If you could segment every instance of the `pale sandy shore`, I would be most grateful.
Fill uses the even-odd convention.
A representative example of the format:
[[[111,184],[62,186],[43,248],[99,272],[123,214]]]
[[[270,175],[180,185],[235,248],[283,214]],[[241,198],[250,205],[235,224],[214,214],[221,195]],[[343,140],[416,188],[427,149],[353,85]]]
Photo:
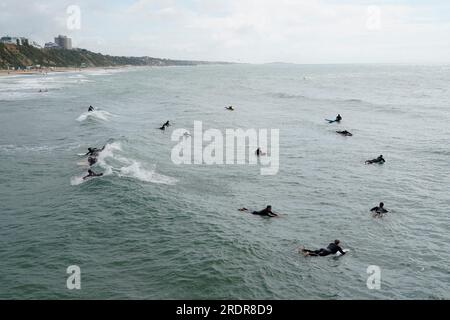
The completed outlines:
[[[102,70],[121,69],[129,67],[127,66],[119,66],[115,67],[99,67],[77,68],[70,68],[60,67],[48,68],[44,68],[33,70],[8,70],[0,69],[0,76],[7,76],[30,75],[41,75],[51,73],[76,72],[80,72],[96,70]]]

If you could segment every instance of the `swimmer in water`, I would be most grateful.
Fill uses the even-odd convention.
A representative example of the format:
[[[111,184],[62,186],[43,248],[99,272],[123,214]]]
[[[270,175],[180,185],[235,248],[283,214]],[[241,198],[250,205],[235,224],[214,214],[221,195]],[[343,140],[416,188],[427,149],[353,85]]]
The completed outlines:
[[[383,155],[380,155],[378,158],[370,160],[366,160],[366,162],[364,163],[368,164],[379,163],[381,164],[386,162],[384,158],[383,159]]]
[[[276,217],[279,215],[273,212],[272,213],[272,208],[269,204],[266,208],[260,211],[253,211],[252,214],[257,215],[272,217]],[[244,207],[244,208],[239,209],[237,210],[245,212],[249,211],[248,209]]]
[[[85,180],[90,177],[96,177],[103,176],[103,173],[100,173],[98,174],[94,172],[90,169],[88,171],[88,175],[84,177],[83,176],[83,180]]]
[[[100,149],[94,148],[88,148],[88,152],[84,155],[87,156],[97,156],[98,154],[99,153],[105,149],[106,145],[104,146]]]
[[[340,122],[342,119],[341,115],[339,114],[338,114],[335,120],[336,122]]]
[[[352,134],[346,130],[342,131],[335,131],[338,133],[342,135],[348,136],[352,136]]]
[[[97,163],[98,159],[97,161],[97,158],[93,157],[89,157],[88,160],[89,166],[92,166]]]
[[[225,109],[229,110],[234,111],[234,107],[232,106],[228,106],[230,107],[225,107]]]
[[[384,208],[384,203],[382,202],[380,202],[379,206],[374,207],[369,211],[373,213],[373,217],[382,217],[385,213],[390,212]]]
[[[93,112],[94,110],[94,109],[91,105],[88,109],[88,112]]]
[[[303,247],[300,248],[301,252],[306,256],[327,256],[331,254],[335,254],[339,251],[343,256],[345,253],[339,245],[340,244],[340,240],[335,240],[334,243],[330,243],[327,248],[322,248],[318,250],[308,250]]]
[[[266,153],[262,152],[261,148],[258,148],[255,153],[257,153],[255,154],[259,157],[260,156],[266,155]]]

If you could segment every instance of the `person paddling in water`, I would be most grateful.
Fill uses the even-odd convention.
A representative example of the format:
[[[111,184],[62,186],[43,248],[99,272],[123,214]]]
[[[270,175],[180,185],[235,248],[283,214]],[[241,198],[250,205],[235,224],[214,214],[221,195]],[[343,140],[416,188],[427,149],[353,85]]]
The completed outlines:
[[[160,130],[165,131],[166,127],[169,127],[170,125],[169,121],[168,121],[162,125],[163,126],[159,128]]]
[[[368,164],[378,163],[382,164],[386,162],[384,158],[383,159],[383,155],[380,155],[378,158],[370,160],[366,160],[365,163]]]
[[[331,254],[335,254],[339,251],[342,255],[346,254],[340,246],[340,240],[335,240],[334,243],[330,243],[327,248],[322,248],[318,250],[309,250],[302,247],[300,249],[304,256],[327,256]]]
[[[88,109],[88,112],[93,112],[94,110],[94,109],[91,105]]]
[[[342,119],[341,115],[339,114],[338,114],[335,120],[336,122],[340,122]]]
[[[352,133],[351,133],[346,130],[342,131],[336,131],[337,133],[345,136],[352,136]]]
[[[369,211],[373,213],[373,217],[382,217],[385,213],[390,212],[384,208],[384,203],[382,202],[380,202],[379,206],[374,207]]]
[[[105,149],[106,145],[104,146],[100,149],[94,148],[88,148],[88,152],[84,155],[89,156],[97,156],[99,152],[103,151]]]
[[[268,205],[266,208],[260,211],[253,211],[252,214],[257,215],[272,217],[278,217],[279,215],[273,212],[272,209],[271,205]],[[248,209],[244,207],[244,208],[239,209],[239,211],[246,212],[250,211]]]
[[[261,148],[257,148],[256,152],[255,152],[258,157],[261,156],[266,155],[266,153],[262,152]]]
[[[103,176],[103,173],[99,173],[99,174],[96,173],[90,169],[88,171],[88,175],[84,177],[83,176],[83,180],[85,180],[90,177],[96,177]]]
[[[230,107],[225,107],[225,109],[229,110],[234,111],[234,107],[232,106],[228,106]]]

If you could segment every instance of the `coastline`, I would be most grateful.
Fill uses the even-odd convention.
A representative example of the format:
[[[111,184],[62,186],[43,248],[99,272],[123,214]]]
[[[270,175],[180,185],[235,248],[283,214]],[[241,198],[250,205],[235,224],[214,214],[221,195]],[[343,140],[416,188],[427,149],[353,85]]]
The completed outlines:
[[[58,73],[79,72],[97,70],[101,70],[122,69],[130,66],[123,65],[123,66],[99,67],[73,68],[75,67],[59,67],[45,68],[30,70],[12,70],[0,69],[0,77],[4,76],[39,75],[45,75],[51,73]]]

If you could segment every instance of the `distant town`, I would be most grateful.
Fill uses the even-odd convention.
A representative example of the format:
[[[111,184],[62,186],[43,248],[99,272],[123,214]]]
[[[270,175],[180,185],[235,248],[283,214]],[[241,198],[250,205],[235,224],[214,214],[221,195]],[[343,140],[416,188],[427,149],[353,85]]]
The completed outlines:
[[[226,64],[223,62],[216,62],[176,60],[148,57],[149,56],[139,57],[113,56],[99,53],[95,53],[86,49],[72,47],[72,39],[64,35],[59,35],[54,38],[54,42],[46,42],[43,47],[38,43],[27,38],[7,35],[0,38],[0,70],[13,71],[23,71],[44,72],[58,68],[76,68],[99,67],[136,66],[189,66],[211,64]]]
[[[61,49],[72,50],[72,39],[64,35],[60,35],[54,38],[54,42],[49,42],[45,43],[44,48],[49,49]],[[5,36],[0,39],[0,43],[12,45],[29,45],[39,49],[43,48],[41,45],[34,41],[30,41],[29,39],[24,37],[19,37]]]

